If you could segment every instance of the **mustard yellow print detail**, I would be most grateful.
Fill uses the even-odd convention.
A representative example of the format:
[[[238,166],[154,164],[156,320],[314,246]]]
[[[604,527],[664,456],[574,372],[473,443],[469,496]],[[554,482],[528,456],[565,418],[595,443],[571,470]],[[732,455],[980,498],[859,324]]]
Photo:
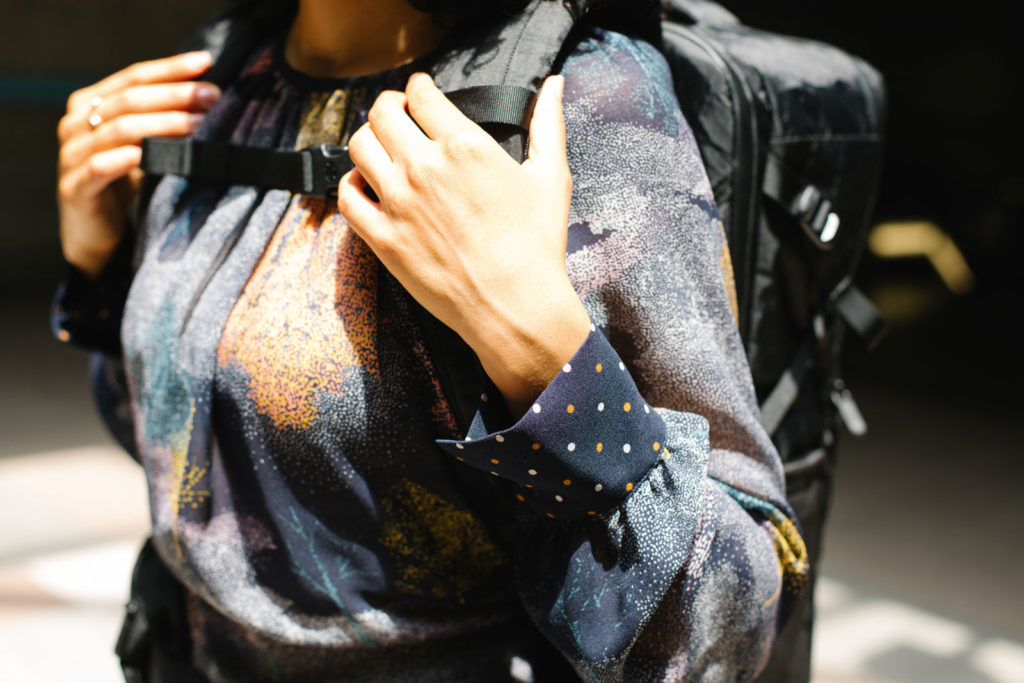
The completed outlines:
[[[724,226],[720,222],[723,238],[722,250],[720,257],[720,269],[734,323],[738,324],[738,301],[733,267],[729,248],[725,238]]]
[[[398,575],[394,586],[401,592],[413,595],[426,595],[464,605],[471,590],[492,575],[495,570],[510,560],[493,541],[481,521],[471,512],[461,509],[415,482],[404,480],[389,490],[382,503],[385,519],[380,541],[395,561]]]
[[[168,474],[168,498],[171,514],[170,526],[176,553],[179,559],[183,558],[179,533],[179,518],[182,510],[189,505],[196,507],[210,498],[210,490],[197,488],[206,473],[206,467],[188,467],[188,449],[191,437],[195,408],[194,401],[189,400],[189,415],[183,428],[173,435],[169,444],[171,452],[170,467]]]
[[[314,93],[310,95],[303,112],[295,145],[296,149],[321,144],[338,144],[349,124],[351,96],[350,91],[336,90],[330,93]]]
[[[809,571],[809,562],[805,544],[794,520],[779,514],[771,516],[769,529],[773,538],[777,556],[783,571],[784,582],[785,588],[795,594],[801,593],[807,580]]]

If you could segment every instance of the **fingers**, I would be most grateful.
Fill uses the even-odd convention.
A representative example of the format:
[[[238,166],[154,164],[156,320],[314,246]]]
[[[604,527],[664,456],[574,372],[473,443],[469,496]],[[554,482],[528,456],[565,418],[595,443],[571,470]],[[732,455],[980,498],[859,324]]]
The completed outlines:
[[[88,109],[75,111],[65,115],[58,125],[58,139],[63,143],[75,135],[90,132],[95,128],[89,123],[89,119],[94,113],[105,123],[125,114],[134,114],[167,111],[204,112],[210,109],[220,96],[220,89],[212,83],[194,82],[182,82],[170,84],[151,84],[134,86],[101,99],[98,107],[90,105]]]
[[[68,101],[68,111],[58,124],[60,185],[76,188],[74,192],[60,191],[62,197],[79,196],[98,187],[105,187],[113,179],[106,176],[109,168],[126,172],[139,164],[129,161],[139,154],[123,148],[138,146],[144,137],[191,135],[202,120],[203,115],[221,95],[214,84],[187,81],[206,72],[213,60],[208,52],[192,52],[168,58],[135,64],[71,95]]]
[[[537,98],[529,129],[528,163],[532,167],[551,172],[561,172],[567,168],[566,149],[566,132],[562,104],[562,98],[564,87],[564,78],[560,76],[550,76],[545,81]]]
[[[88,158],[86,162],[62,175],[58,185],[58,195],[61,200],[67,202],[74,202],[98,195],[112,182],[127,174],[139,165],[141,158],[141,147],[129,145],[103,151]]]
[[[392,161],[401,161],[419,158],[428,139],[409,115],[406,109],[407,98],[405,94],[397,91],[384,91],[378,97],[368,113],[368,122],[374,134],[388,154]]]
[[[339,183],[337,204],[340,213],[352,229],[380,256],[379,250],[383,250],[389,234],[390,224],[380,204],[370,199],[365,192],[366,180],[357,168],[344,175]]]
[[[410,77],[406,89],[409,113],[426,135],[433,140],[439,140],[447,135],[463,133],[478,133],[486,136],[482,129],[464,115],[437,87],[430,76],[424,73],[418,73]]]
[[[59,157],[59,168],[63,171],[79,165],[91,155],[117,147],[141,144],[141,140],[146,137],[173,137],[189,135],[195,130],[204,118],[204,114],[176,111],[139,114],[127,114],[106,122],[90,133],[73,137],[61,146]]]
[[[136,63],[111,75],[95,84],[73,93],[68,99],[68,112],[88,109],[93,99],[97,97],[104,98],[133,86],[139,85],[192,80],[208,70],[212,63],[212,56],[207,51],[185,53],[162,59]]]
[[[384,188],[394,187],[395,166],[388,153],[369,124],[363,124],[350,138],[348,144],[349,156],[360,175],[370,186],[378,197],[382,197]]]

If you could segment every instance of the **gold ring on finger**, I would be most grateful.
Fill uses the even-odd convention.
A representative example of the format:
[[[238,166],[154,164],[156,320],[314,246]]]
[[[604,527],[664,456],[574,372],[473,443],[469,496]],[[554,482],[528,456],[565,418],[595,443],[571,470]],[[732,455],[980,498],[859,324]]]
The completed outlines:
[[[90,101],[90,109],[87,121],[90,127],[90,130],[94,130],[103,123],[103,119],[99,114],[97,110],[101,105],[104,99],[100,96],[95,96]]]

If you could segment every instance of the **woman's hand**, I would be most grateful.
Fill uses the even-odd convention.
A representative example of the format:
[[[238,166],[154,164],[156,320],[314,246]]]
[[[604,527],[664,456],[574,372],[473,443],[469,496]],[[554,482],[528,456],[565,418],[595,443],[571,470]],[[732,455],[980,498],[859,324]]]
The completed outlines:
[[[60,219],[60,238],[66,260],[92,278],[100,273],[118,244],[124,230],[128,205],[137,191],[140,178],[141,139],[153,136],[184,136],[193,132],[206,112],[221,95],[216,85],[190,81],[206,71],[211,65],[211,56],[205,52],[193,52],[162,59],[134,64],[92,85],[75,92],[68,99],[67,112],[59,122],[58,204]]]
[[[385,266],[423,306],[460,335],[470,345],[516,415],[524,411],[584,341],[590,328],[589,318],[567,277],[565,260],[571,181],[566,154],[561,77],[548,78],[538,97],[530,127],[528,160],[519,165],[482,129],[463,115],[440,91],[426,73],[411,77],[405,92],[384,91],[369,112],[368,123],[355,132],[348,143],[355,169],[340,182],[338,206],[350,226],[363,238]],[[381,201],[371,201],[363,190],[368,183]]]

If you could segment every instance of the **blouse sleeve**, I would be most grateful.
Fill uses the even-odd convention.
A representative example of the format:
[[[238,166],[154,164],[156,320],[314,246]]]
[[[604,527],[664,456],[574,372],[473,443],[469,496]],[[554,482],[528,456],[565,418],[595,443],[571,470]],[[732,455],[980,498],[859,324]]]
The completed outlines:
[[[567,259],[569,274],[595,325],[586,341],[520,420],[506,429],[494,407],[483,402],[466,440],[437,442],[455,458],[518,484],[516,571],[520,599],[536,625],[587,681],[742,680],[753,678],[765,662],[776,631],[809,570],[803,543],[785,496],[781,462],[761,425],[750,374],[734,319],[734,296],[724,235],[694,139],[675,102],[668,66],[654,48],[616,34],[596,31],[582,41],[563,66],[570,163],[574,184]]]
[[[123,365],[120,330],[125,303],[133,275],[132,258],[134,241],[129,230],[126,235],[102,272],[96,279],[89,279],[72,265],[65,263],[65,275],[58,288],[51,311],[51,326],[55,337],[60,341],[92,352],[90,360],[90,377],[95,403],[107,429],[119,444],[138,460],[133,434],[133,426]]]
[[[127,233],[97,278],[91,280],[75,267],[65,261],[65,276],[59,285],[51,311],[51,327],[56,338],[61,341],[87,350],[103,352],[108,355],[117,356],[121,354],[120,326],[126,299],[132,276],[132,241]]]

